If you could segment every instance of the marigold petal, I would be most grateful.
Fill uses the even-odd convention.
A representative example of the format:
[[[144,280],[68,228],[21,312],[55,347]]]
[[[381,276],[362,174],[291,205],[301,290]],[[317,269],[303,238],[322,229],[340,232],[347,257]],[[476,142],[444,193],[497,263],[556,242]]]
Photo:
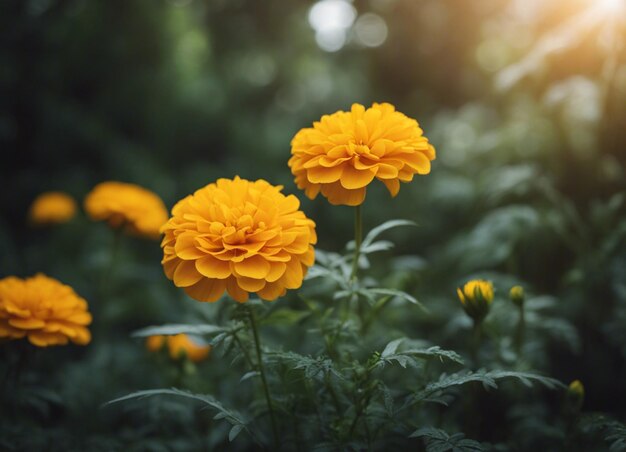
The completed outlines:
[[[287,289],[295,289],[299,288],[302,284],[303,278],[302,263],[297,259],[292,259],[287,265],[284,275],[280,278],[279,282],[284,285]]]
[[[208,302],[213,302],[218,300],[223,294],[226,288],[226,280],[205,278],[201,278],[196,284],[184,288],[185,292],[191,297],[199,301]]]
[[[206,255],[206,256],[195,261],[195,268],[201,275],[209,278],[224,279],[228,278],[231,274],[230,262],[218,259],[210,255]]]
[[[199,249],[196,244],[195,237],[193,233],[186,233],[179,235],[176,239],[174,247],[176,255],[180,258],[184,260],[192,260],[199,259],[206,256],[206,252]]]
[[[392,197],[394,197],[399,193],[400,187],[400,182],[396,179],[383,179],[382,182],[383,182],[390,193]]]
[[[410,154],[405,157],[405,160],[409,166],[416,170],[420,174],[428,174],[431,169],[431,164],[429,159],[423,153],[419,152],[415,152]]]
[[[178,287],[187,287],[191,286],[195,284],[202,279],[202,274],[200,274],[196,268],[196,264],[195,261],[187,261],[181,260],[176,268],[174,272],[173,277],[174,284]]]
[[[40,319],[34,318],[22,319],[24,318],[13,318],[8,320],[8,323],[12,326],[16,328],[30,330],[35,329],[39,329],[45,326],[46,322]]]
[[[362,170],[358,170],[350,165],[345,165],[343,173],[341,177],[340,182],[343,187],[347,189],[357,189],[365,187],[374,179],[376,172],[374,169]]]
[[[308,180],[313,183],[331,183],[340,180],[344,171],[349,165],[339,165],[332,167],[325,167],[317,166],[310,168],[307,172]]]
[[[69,341],[65,335],[57,333],[32,332],[27,335],[29,342],[36,346],[42,347],[46,347],[52,345],[66,345]]]
[[[237,284],[244,290],[248,292],[256,292],[262,289],[266,285],[266,281],[262,279],[255,279],[247,277],[237,277]]]
[[[331,204],[338,205],[345,205],[354,206],[362,204],[365,198],[366,191],[365,187],[359,189],[351,190],[345,189],[339,182],[332,184],[322,185],[321,190],[325,197],[326,196]]]
[[[256,255],[234,264],[234,269],[238,275],[256,279],[264,279],[268,274],[270,270],[270,263],[265,259],[258,255]]]
[[[236,301],[242,303],[247,301],[249,297],[248,293],[238,285],[236,277],[229,277],[226,282],[226,288],[229,295]]]
[[[257,295],[264,300],[268,301],[272,301],[276,299],[281,296],[285,295],[286,291],[285,287],[279,283],[268,283],[265,287],[257,292]]]
[[[265,278],[267,282],[274,282],[281,278],[285,272],[287,265],[282,262],[272,262],[271,265],[270,270]]]

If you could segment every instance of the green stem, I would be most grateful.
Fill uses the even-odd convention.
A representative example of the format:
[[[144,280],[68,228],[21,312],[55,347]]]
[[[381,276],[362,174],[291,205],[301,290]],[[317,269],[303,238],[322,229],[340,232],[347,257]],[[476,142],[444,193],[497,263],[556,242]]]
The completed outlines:
[[[478,361],[478,353],[480,346],[481,339],[482,333],[482,322],[474,320],[473,326],[472,337],[471,355],[473,363],[475,368],[479,368]]]
[[[262,353],[256,318],[253,308],[248,307],[248,314],[254,339],[257,356],[258,365],[257,365],[261,378],[264,392],[270,416],[275,447],[278,447],[279,443],[278,438],[278,430],[275,415],[267,381],[262,357]]]
[[[114,234],[111,246],[110,248],[109,261],[102,274],[100,285],[101,300],[105,300],[111,285],[112,277],[119,252],[121,239],[123,232],[122,226],[114,230]]]
[[[246,361],[251,368],[254,369],[254,364],[248,352],[247,348],[244,347],[243,344],[240,339],[236,332],[236,330],[233,330],[232,334],[235,341],[239,347],[243,354]]]
[[[525,326],[525,316],[523,303],[519,305],[519,319],[516,332],[515,339],[515,349],[518,357],[521,357],[521,354],[524,336]]]
[[[355,208],[355,220],[354,224],[355,238],[355,246],[354,257],[350,279],[354,283],[357,279],[358,268],[358,264],[360,256],[360,251],[362,240],[362,212],[361,205],[357,205]]]

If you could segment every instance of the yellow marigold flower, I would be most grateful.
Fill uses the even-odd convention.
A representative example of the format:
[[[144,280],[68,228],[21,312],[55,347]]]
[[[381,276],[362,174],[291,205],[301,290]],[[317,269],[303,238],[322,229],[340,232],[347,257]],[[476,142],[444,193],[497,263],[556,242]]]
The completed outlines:
[[[520,306],[524,303],[525,297],[525,295],[524,290],[522,286],[516,285],[511,288],[509,294],[510,299],[517,305]]]
[[[463,288],[457,288],[457,293],[460,300],[466,313],[476,321],[480,322],[487,314],[494,297],[494,292],[493,285],[490,281],[482,280],[471,280],[464,285]]]
[[[129,232],[140,236],[158,239],[160,235],[160,228],[168,219],[167,209],[162,201],[155,193],[134,184],[110,181],[98,184],[87,196],[84,203],[85,209],[90,218],[96,221],[106,221],[114,228],[123,227]]]
[[[235,176],[235,180],[219,179],[180,201],[174,206],[170,220],[163,226],[162,231],[165,235],[161,244],[164,252],[162,263],[166,276],[193,298],[200,301],[217,301],[226,290],[230,296],[239,302],[246,302],[250,293],[256,293],[260,298],[270,301],[285,294],[286,290],[300,287],[308,267],[314,263],[314,249],[312,245],[316,243],[315,223],[299,210],[299,200],[293,195],[286,196],[281,193],[282,186],[273,186],[264,180],[248,181]]]
[[[410,182],[416,174],[424,175],[430,172],[431,162],[436,156],[434,147],[430,144],[416,121],[395,110],[393,105],[386,103],[375,103],[367,110],[363,105],[353,104],[350,112],[339,111],[331,115],[325,115],[310,128],[304,128],[295,135],[291,143],[292,156],[288,162],[298,187],[304,190],[309,199],[313,199],[321,192],[331,204],[356,206],[362,204],[366,195],[366,188],[375,178],[383,182],[393,197],[399,192],[400,182]]]
[[[0,280],[0,338],[17,339],[26,337],[34,345],[42,347],[53,345],[65,345],[70,341],[83,346],[90,342],[91,336],[87,326],[92,322],[92,317],[88,310],[87,302],[75,293],[72,288],[42,274],[24,279],[11,276]]]
[[[211,350],[211,346],[198,344],[186,334],[179,334],[177,335],[167,336],[157,335],[148,337],[146,341],[146,346],[149,351],[154,352],[161,350],[166,344],[171,358],[175,360],[187,358],[194,362],[198,362],[204,360],[209,354]]]
[[[75,216],[77,209],[76,203],[72,197],[65,193],[61,192],[46,192],[41,194],[35,199],[30,207],[29,213],[29,217],[32,222],[39,225],[54,224],[58,224],[67,222]]]

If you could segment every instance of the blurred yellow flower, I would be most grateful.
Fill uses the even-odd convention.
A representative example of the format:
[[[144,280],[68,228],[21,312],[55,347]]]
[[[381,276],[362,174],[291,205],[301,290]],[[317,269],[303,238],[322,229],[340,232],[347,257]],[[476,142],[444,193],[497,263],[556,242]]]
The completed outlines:
[[[524,290],[522,286],[516,285],[511,288],[509,294],[510,299],[517,305],[520,306],[524,303],[525,295]]]
[[[92,322],[92,317],[88,310],[87,302],[75,293],[72,288],[42,274],[38,274],[33,277],[22,279],[13,276],[0,279],[0,338],[17,339],[26,337],[34,345],[42,347],[53,345],[65,345],[70,341],[83,346],[90,342],[91,336],[87,326]]]
[[[490,305],[493,302],[494,294],[493,284],[489,281],[483,280],[471,280],[464,285],[463,288],[457,288],[457,293],[460,300],[466,313],[476,321],[479,322],[488,314]]]
[[[121,227],[135,235],[156,239],[160,238],[160,228],[166,222],[168,217],[167,210],[163,202],[155,193],[134,184],[110,181],[98,184],[87,196],[84,203],[85,209],[92,220],[99,221],[106,221],[114,228]]]
[[[166,344],[171,358],[175,360],[187,358],[194,362],[198,362],[207,358],[211,350],[211,346],[198,344],[185,334],[179,334],[170,336],[157,335],[148,337],[146,341],[146,347],[149,351],[154,352],[161,350]]]
[[[430,144],[416,121],[395,110],[393,105],[386,103],[375,103],[367,110],[363,105],[353,104],[350,112],[339,111],[331,115],[325,115],[310,128],[301,129],[292,140],[291,157],[288,162],[298,187],[304,190],[309,199],[313,199],[321,192],[331,204],[356,206],[362,204],[366,195],[366,188],[375,178],[383,182],[393,197],[399,192],[400,182],[410,182],[416,174],[424,175],[430,172],[431,162],[436,156],[434,147]]]
[[[32,203],[29,210],[29,217],[32,222],[37,225],[56,224],[68,222],[75,216],[77,209],[76,203],[72,197],[65,193],[61,192],[46,192],[39,195]]]
[[[584,386],[580,380],[575,380],[570,383],[569,387],[569,391],[578,397],[582,399],[583,398],[585,393]]]
[[[281,193],[282,186],[273,186],[263,180],[249,181],[235,176],[234,180],[220,179],[178,202],[172,210],[172,218],[163,226],[162,231],[165,235],[161,244],[164,252],[162,263],[166,276],[193,298],[200,301],[216,301],[226,292],[239,303],[247,301],[250,293],[256,293],[260,298],[270,301],[285,294],[286,290],[300,287],[308,267],[314,263],[314,249],[312,245],[316,243],[315,223],[299,210],[299,200],[293,195],[286,196]]]
[[[567,395],[567,399],[570,405],[575,411],[579,411],[582,407],[584,402],[585,394],[585,390],[584,386],[580,380],[573,380],[568,387]]]

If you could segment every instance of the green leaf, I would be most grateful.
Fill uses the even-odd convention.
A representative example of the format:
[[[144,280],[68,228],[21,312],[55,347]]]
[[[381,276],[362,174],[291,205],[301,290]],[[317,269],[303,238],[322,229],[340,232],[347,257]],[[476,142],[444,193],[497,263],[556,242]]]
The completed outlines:
[[[103,406],[107,406],[112,404],[135,399],[141,399],[154,396],[171,395],[192,399],[201,402],[210,408],[216,411],[215,419],[224,419],[233,426],[229,434],[229,439],[234,439],[243,429],[252,436],[247,426],[248,422],[238,412],[226,408],[218,401],[213,397],[209,395],[199,394],[195,394],[174,388],[170,389],[159,389],[138,391],[110,401],[105,403]],[[233,427],[237,427],[236,431]]]
[[[244,426],[242,425],[234,425],[231,429],[228,436],[230,442],[232,442],[244,428]]]
[[[169,324],[167,325],[146,327],[136,331],[131,334],[132,337],[147,337],[155,335],[167,335],[186,334],[207,335],[214,334],[225,331],[225,328],[219,326],[208,324]]]
[[[415,222],[408,220],[398,219],[387,221],[380,225],[372,229],[366,236],[363,240],[361,244],[362,248],[366,248],[371,245],[378,236],[383,232],[396,227],[405,226],[418,226]]]
[[[425,427],[417,430],[410,435],[410,437],[421,438],[425,439],[426,449],[427,452],[444,452],[448,451],[459,452],[475,452],[485,450],[479,442],[465,438],[464,433],[458,433],[450,435],[445,431],[431,427]]]
[[[291,325],[295,324],[299,322],[311,314],[307,311],[299,311],[291,309],[283,308],[282,309],[278,309],[272,312],[265,318],[261,319],[260,323],[265,324],[269,324],[273,325],[278,324],[286,324]]]
[[[428,309],[422,304],[414,297],[407,293],[396,289],[376,288],[367,288],[359,290],[359,294],[360,293],[366,296],[372,296],[370,294],[391,296],[406,300],[407,301],[420,307],[424,312],[428,312]]]
[[[609,451],[614,452],[621,452],[626,451],[626,426],[620,422],[607,416],[600,414],[593,414],[589,415],[586,415],[581,419],[580,424],[581,429],[587,433],[592,432],[601,434],[605,441],[611,443]]]
[[[264,355],[269,362],[280,362],[285,364],[294,370],[303,370],[305,378],[312,379],[323,380],[327,374],[331,374],[341,379],[344,379],[343,375],[334,368],[332,360],[322,357],[315,358],[310,356],[301,355],[294,352],[269,352]]]
[[[391,249],[395,246],[392,242],[384,240],[374,242],[367,246],[361,247],[360,252],[363,255],[371,254],[372,253],[382,251],[386,251]]]
[[[465,372],[448,375],[443,374],[439,381],[428,384],[423,390],[416,393],[411,404],[425,400],[438,393],[450,388],[473,382],[481,382],[485,388],[492,388],[497,389],[497,380],[509,378],[517,379],[527,386],[532,386],[533,382],[542,384],[551,389],[559,387],[565,389],[565,385],[555,379],[527,372],[521,372],[501,370],[494,370],[490,371],[482,370],[474,372]]]
[[[392,341],[387,344],[385,348],[381,354],[381,358],[385,358],[395,353],[397,350],[399,346],[405,339],[406,338],[401,338]]]

